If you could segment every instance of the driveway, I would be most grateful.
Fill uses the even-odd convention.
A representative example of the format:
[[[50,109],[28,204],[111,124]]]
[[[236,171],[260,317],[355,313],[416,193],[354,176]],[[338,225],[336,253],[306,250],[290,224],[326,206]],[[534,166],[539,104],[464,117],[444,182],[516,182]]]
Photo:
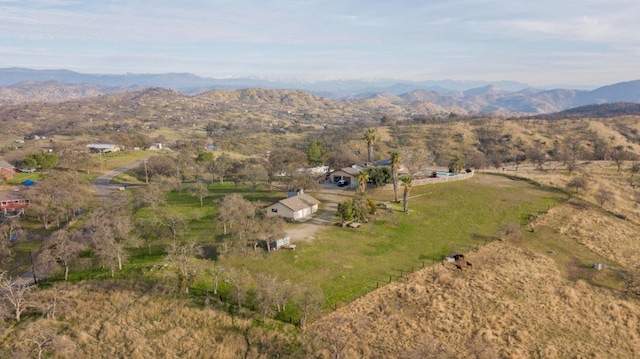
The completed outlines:
[[[337,209],[338,203],[343,202],[354,195],[354,191],[336,185],[332,183],[324,183],[319,191],[307,193],[322,202],[318,211],[312,218],[300,223],[297,223],[287,226],[286,231],[291,237],[292,242],[308,242],[316,239],[316,233],[320,230],[336,224],[338,220],[335,216]]]

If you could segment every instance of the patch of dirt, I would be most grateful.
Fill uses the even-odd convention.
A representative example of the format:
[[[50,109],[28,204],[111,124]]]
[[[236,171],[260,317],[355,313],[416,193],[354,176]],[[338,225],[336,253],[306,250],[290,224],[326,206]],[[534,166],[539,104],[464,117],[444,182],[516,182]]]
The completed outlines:
[[[322,202],[319,210],[312,218],[300,223],[291,224],[287,226],[286,231],[290,236],[292,243],[301,242],[308,242],[315,239],[318,231],[336,224],[338,220],[335,215],[338,203],[342,202],[353,196],[354,192],[350,190],[342,189],[332,184],[325,184],[321,190],[317,192],[309,192],[308,194]]]

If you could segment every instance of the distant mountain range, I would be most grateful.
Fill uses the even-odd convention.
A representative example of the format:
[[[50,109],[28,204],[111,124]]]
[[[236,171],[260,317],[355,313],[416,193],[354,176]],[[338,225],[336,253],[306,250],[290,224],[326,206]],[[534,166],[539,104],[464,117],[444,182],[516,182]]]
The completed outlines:
[[[485,114],[509,116],[518,115],[548,114],[586,105],[624,102],[640,104],[640,80],[618,83],[591,90],[563,89],[534,89],[523,83],[506,81],[492,83],[480,81],[455,81],[451,80],[414,82],[395,80],[345,80],[310,82],[281,82],[250,78],[221,79],[201,77],[186,73],[106,75],[80,73],[67,70],[37,70],[22,68],[2,68],[0,72],[0,104],[22,103],[31,101],[48,102],[60,102],[81,98],[113,93],[135,91],[142,88],[155,87],[167,88],[189,95],[197,94],[213,90],[234,90],[251,88],[274,89],[299,89],[318,96],[336,100],[361,100],[368,99],[403,106],[419,103],[430,103],[442,111],[471,114]]]

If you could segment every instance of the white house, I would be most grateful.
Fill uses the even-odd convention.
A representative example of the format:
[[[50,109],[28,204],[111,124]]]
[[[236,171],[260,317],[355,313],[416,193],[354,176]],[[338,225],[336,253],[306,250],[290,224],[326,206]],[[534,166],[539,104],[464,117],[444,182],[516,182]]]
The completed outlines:
[[[357,177],[361,169],[360,168],[347,167],[337,170],[331,173],[331,182],[336,183],[341,180],[346,182],[348,188],[354,188],[358,186]]]
[[[266,213],[268,217],[272,217],[279,216],[287,219],[296,221],[311,216],[318,211],[320,201],[307,194],[302,194],[288,198],[283,199],[266,207]]]

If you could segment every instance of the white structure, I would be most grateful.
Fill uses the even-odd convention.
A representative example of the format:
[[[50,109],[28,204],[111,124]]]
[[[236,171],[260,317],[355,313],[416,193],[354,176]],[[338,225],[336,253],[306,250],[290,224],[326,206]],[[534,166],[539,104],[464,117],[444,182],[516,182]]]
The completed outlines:
[[[119,151],[120,149],[117,145],[113,144],[108,144],[95,143],[91,144],[88,144],[87,146],[91,152],[98,152],[102,153],[113,152]]]
[[[268,251],[283,248],[288,248],[292,246],[290,243],[290,237],[288,233],[284,233],[283,237],[281,238],[269,241]],[[293,245],[293,248],[295,248],[295,245]]]
[[[331,173],[330,178],[333,183],[337,183],[338,181],[342,180],[346,182],[348,188],[354,188],[358,186],[357,177],[361,169],[361,168],[346,167],[335,171]]]
[[[274,217],[278,216],[294,221],[309,217],[318,211],[320,201],[307,194],[302,194],[288,198],[283,199],[266,207],[266,215],[269,217]]]

